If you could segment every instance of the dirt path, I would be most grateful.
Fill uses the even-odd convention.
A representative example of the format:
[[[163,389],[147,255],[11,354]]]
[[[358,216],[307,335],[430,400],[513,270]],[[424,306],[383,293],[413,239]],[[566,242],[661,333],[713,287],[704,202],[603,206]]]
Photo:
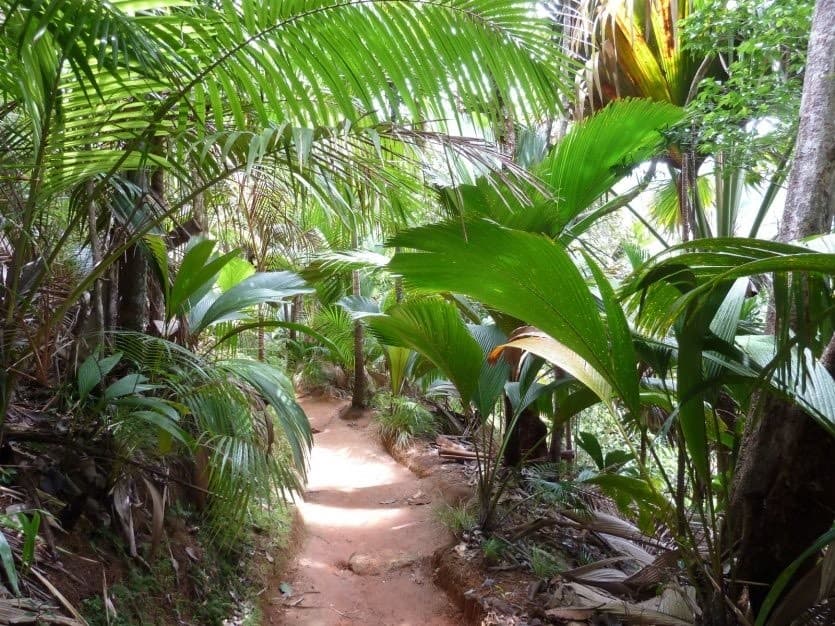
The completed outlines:
[[[443,592],[432,584],[429,560],[433,552],[450,541],[450,535],[434,518],[429,495],[433,492],[429,479],[421,479],[392,459],[377,441],[369,417],[346,422],[337,416],[345,402],[306,397],[300,401],[316,432],[307,493],[300,507],[306,534],[304,545],[285,579],[292,586],[292,596],[282,600],[279,588],[268,588],[265,593],[274,599],[264,619],[265,624],[344,626],[352,625],[409,626],[429,625],[452,626],[462,622]]]

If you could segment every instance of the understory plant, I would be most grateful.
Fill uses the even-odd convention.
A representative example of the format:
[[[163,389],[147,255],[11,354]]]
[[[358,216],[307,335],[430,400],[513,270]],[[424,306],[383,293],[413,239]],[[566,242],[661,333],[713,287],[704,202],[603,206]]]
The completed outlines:
[[[384,443],[394,448],[404,448],[416,437],[432,435],[437,431],[437,421],[433,414],[417,401],[403,396],[382,392],[374,396],[373,404],[376,409],[375,422]]]

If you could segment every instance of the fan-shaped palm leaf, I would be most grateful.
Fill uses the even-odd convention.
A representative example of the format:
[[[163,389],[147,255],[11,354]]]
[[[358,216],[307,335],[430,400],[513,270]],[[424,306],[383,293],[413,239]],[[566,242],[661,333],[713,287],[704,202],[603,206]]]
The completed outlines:
[[[389,244],[419,251],[397,253],[389,266],[392,272],[402,274],[409,283],[422,290],[455,292],[471,296],[488,306],[513,316],[539,328],[561,346],[565,356],[570,355],[575,376],[585,370],[604,380],[615,392],[605,397],[618,396],[631,408],[637,407],[638,390],[631,341],[623,338],[625,319],[607,306],[609,325],[601,316],[597,303],[573,261],[561,245],[541,236],[507,229],[487,222],[468,222],[462,231],[461,225],[439,225],[409,230],[394,238]],[[598,281],[604,301],[609,300],[611,288]],[[561,357],[559,365],[569,361]]]
[[[383,344],[410,348],[423,355],[437,367],[453,382],[463,402],[472,400],[476,391],[484,358],[482,350],[460,317],[457,309],[454,305],[439,299],[422,299],[397,305],[388,310],[387,314],[366,318],[366,323]]]

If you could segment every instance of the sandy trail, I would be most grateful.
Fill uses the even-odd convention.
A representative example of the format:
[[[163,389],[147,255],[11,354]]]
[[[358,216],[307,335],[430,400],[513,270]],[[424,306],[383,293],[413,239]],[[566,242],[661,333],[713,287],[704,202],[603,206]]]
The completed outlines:
[[[292,586],[292,597],[282,600],[277,582],[264,592],[277,599],[269,604],[264,624],[342,626],[355,625],[414,626],[425,625],[450,626],[462,623],[461,619],[442,591],[432,585],[429,561],[432,553],[450,541],[450,535],[434,518],[428,496],[433,490],[427,479],[422,480],[392,459],[377,440],[369,417],[347,422],[337,416],[345,402],[309,397],[300,401],[316,431],[308,489],[299,508],[305,527],[305,543],[285,579]]]

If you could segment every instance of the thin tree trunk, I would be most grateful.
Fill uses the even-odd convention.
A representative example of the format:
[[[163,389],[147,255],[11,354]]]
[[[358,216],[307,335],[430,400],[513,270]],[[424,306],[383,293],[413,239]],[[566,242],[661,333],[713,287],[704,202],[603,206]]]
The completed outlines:
[[[289,321],[294,324],[297,324],[300,318],[302,303],[302,295],[295,295],[289,305],[290,309]],[[289,332],[289,340],[294,341],[297,339],[298,335],[297,331],[292,327]]]
[[[364,329],[362,323],[357,320],[354,324],[353,338],[354,342],[354,376],[351,408],[362,409],[367,406],[366,399],[367,384],[364,363]],[[352,295],[356,297],[361,295],[360,275],[358,270],[352,270]],[[359,244],[357,225],[355,224],[351,232],[352,248],[356,250]]]
[[[194,197],[192,203],[192,217],[197,225],[201,233],[208,233],[208,218],[205,206],[205,200],[203,192],[199,192]],[[193,181],[202,181],[199,173],[196,169],[192,171]]]
[[[102,258],[102,246],[98,231],[96,207],[92,198],[93,182],[88,182],[86,186],[88,198],[88,225],[90,233],[91,258],[94,269],[100,265]],[[98,343],[103,345],[105,326],[104,299],[102,279],[96,279],[91,295],[92,299],[91,305]]]
[[[149,316],[148,295],[148,272],[149,266],[147,257],[144,252],[137,244],[133,244],[125,252],[119,263],[119,268],[117,304],[117,325],[122,329],[140,332],[145,332],[148,325]],[[145,195],[147,188],[147,178],[144,171],[136,171],[128,174],[128,178],[138,188],[137,197],[133,200],[134,206],[130,208],[131,213],[139,212],[145,201]],[[129,237],[133,234],[128,231],[124,236]]]
[[[738,558],[737,579],[762,583],[767,586],[752,585],[749,590],[753,612],[757,613],[770,586],[784,569],[821,534],[831,527],[835,510],[835,483],[832,479],[832,460],[835,456],[835,439],[819,427],[811,417],[795,406],[777,398],[767,397],[760,401],[761,411],[749,417],[738,464],[729,513],[730,536],[725,543],[728,547],[736,542]],[[795,157],[789,181],[780,239],[786,241],[831,231],[833,215],[833,189],[835,185],[835,0],[819,0],[815,8],[809,45]],[[831,339],[822,357],[823,364],[835,375],[835,339]]]
[[[263,325],[265,318],[264,309],[266,305],[260,304],[258,306],[258,319],[259,325],[257,329],[257,360],[263,362],[266,360],[266,334]]]
[[[103,294],[105,309],[105,328],[110,331],[117,327],[118,319],[118,289],[119,263],[115,263],[109,268],[106,279],[103,286]]]
[[[366,390],[367,384],[364,363],[364,329],[361,321],[354,321],[354,381],[352,399],[352,407],[361,409],[366,407]],[[360,278],[358,269],[352,272],[352,292],[354,296],[360,296]]]

